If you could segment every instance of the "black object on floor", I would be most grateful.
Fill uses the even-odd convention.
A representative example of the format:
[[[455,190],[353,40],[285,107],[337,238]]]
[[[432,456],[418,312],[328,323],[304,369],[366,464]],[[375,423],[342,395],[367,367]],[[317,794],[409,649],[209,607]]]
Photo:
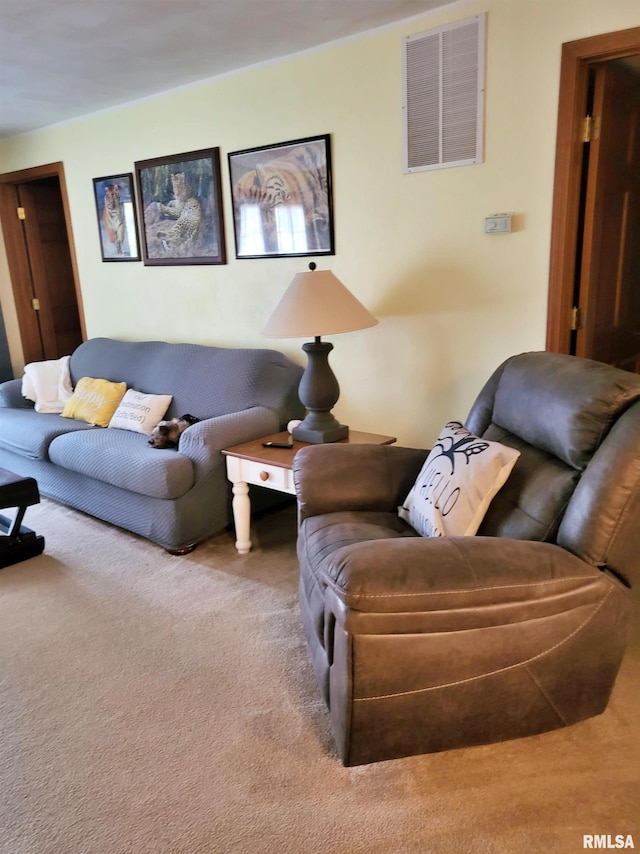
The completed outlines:
[[[45,543],[44,538],[22,524],[27,507],[41,502],[36,479],[29,477],[22,477],[0,467],[0,509],[16,508],[16,513],[14,518],[0,514],[0,568],[38,555],[43,552]]]

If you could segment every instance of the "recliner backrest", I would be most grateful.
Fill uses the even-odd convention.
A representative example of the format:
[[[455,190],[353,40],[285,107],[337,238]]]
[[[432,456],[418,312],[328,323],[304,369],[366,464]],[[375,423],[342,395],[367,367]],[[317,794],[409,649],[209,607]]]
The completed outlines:
[[[477,534],[556,542],[594,565],[607,566],[626,577],[640,571],[640,376],[598,362],[560,354],[533,352],[511,357],[497,369],[481,391],[468,416],[466,426],[478,435],[517,448],[522,453],[507,483],[493,501]]]

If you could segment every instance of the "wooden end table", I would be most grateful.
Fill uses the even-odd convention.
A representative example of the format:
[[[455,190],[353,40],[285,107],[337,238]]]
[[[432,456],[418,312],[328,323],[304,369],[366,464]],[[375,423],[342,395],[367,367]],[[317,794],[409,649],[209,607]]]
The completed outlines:
[[[263,442],[271,441],[285,443],[292,441],[289,433],[285,431],[236,445],[221,451],[226,456],[227,476],[232,483],[233,497],[232,503],[236,538],[236,548],[240,554],[248,554],[251,548],[250,529],[251,508],[249,494],[249,485],[252,484],[289,494],[295,495],[292,471],[294,457],[298,450],[311,444],[294,440],[292,448],[263,447]],[[394,437],[350,430],[349,436],[335,444],[393,444],[398,440]]]

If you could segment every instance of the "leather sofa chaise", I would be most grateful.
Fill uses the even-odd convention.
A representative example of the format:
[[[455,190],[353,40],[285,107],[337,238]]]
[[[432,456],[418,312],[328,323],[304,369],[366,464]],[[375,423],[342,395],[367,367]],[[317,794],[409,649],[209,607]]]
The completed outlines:
[[[605,711],[627,643],[633,610],[628,587],[640,573],[640,376],[583,358],[535,351],[511,357],[497,369],[481,391],[465,422],[474,435],[521,451],[510,475],[491,503],[475,537],[421,537],[398,513],[429,452],[397,446],[322,445],[300,449],[293,462],[299,513],[300,608],[310,656],[320,689],[328,706],[333,734],[342,763],[353,765],[528,736],[578,722]]]

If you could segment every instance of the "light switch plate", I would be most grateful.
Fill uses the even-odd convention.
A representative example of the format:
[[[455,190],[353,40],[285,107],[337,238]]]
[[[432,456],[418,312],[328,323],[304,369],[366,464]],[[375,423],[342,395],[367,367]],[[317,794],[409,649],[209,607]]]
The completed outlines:
[[[484,221],[484,232],[488,234],[503,233],[511,233],[511,213],[503,213],[501,214],[496,214],[486,217]]]

